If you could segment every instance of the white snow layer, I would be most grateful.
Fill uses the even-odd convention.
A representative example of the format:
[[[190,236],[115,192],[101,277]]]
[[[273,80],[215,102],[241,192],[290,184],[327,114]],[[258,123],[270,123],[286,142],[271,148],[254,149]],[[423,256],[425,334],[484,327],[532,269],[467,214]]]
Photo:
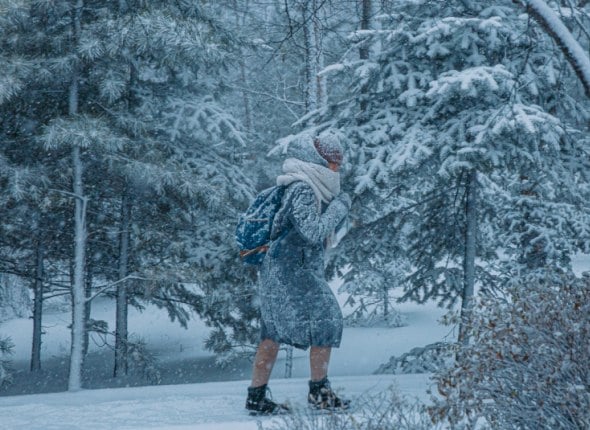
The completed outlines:
[[[32,430],[123,429],[222,430],[259,429],[258,421],[270,426],[272,418],[249,417],[244,408],[249,379],[235,381],[88,390],[68,392],[0,397],[0,430]],[[333,351],[330,367],[330,379],[333,387],[344,396],[353,400],[364,393],[375,394],[385,391],[393,385],[404,395],[427,402],[429,398],[427,391],[431,387],[430,375],[372,375],[379,365],[388,361],[391,355],[398,356],[416,347],[443,340],[451,340],[456,336],[451,327],[442,326],[437,320],[446,312],[431,303],[424,305],[406,303],[398,306],[406,317],[409,325],[398,328],[345,328],[341,347]],[[166,313],[151,309],[142,313],[131,310],[129,323],[130,331],[144,338],[152,350],[158,351],[160,366],[177,365],[179,358],[211,356],[201,345],[209,329],[199,320],[191,321],[187,331],[167,320]],[[269,386],[276,401],[287,401],[297,408],[305,408],[308,385],[309,365],[308,352],[295,350],[293,366],[293,379],[280,379],[284,372],[284,359],[282,351],[275,366]],[[46,331],[43,356],[63,356],[66,366],[69,347],[69,334],[66,328],[70,321],[68,313],[59,312],[45,315]],[[14,360],[27,360],[30,343],[30,319],[22,318],[5,322],[2,326],[3,331],[11,333],[15,348]],[[102,299],[93,308],[93,317],[113,323],[113,303]],[[342,305],[346,297],[339,295],[338,298]]]
[[[222,430],[259,429],[258,421],[268,422],[274,418],[250,417],[244,408],[246,388],[250,381],[234,381],[229,382],[92,390],[85,390],[74,393],[58,393],[8,397],[0,398],[0,427],[4,430],[72,430],[84,429],[101,430],[162,429]],[[375,394],[386,390],[393,384],[401,393],[427,401],[426,388],[429,384],[429,375],[372,375],[357,377],[338,377],[332,379],[332,386],[352,399],[364,393]],[[296,408],[306,408],[307,379],[277,379],[272,381],[272,397],[278,401],[287,401]]]

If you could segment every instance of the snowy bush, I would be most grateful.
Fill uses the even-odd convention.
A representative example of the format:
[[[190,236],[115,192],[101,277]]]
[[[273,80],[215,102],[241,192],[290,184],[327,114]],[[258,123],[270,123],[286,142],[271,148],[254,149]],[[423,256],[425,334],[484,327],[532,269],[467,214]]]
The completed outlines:
[[[425,406],[417,401],[411,401],[401,396],[397,390],[393,387],[388,390],[378,394],[361,398],[353,399],[353,406],[350,411],[343,413],[319,413],[308,408],[295,409],[293,413],[279,417],[268,426],[259,423],[259,430],[356,430],[360,429],[367,430],[434,430],[441,427],[432,423]]]
[[[13,344],[10,338],[4,338],[0,337],[0,389],[6,384],[11,383],[11,377],[9,365],[11,363],[5,358],[12,353]]]
[[[477,302],[470,329],[472,342],[458,352],[458,361],[451,367],[436,375],[441,398],[437,398],[431,411],[435,419],[449,422],[454,426],[470,428],[483,419],[493,428],[544,429],[590,429],[590,281],[590,276],[578,277],[553,272],[540,277],[532,274],[506,287],[506,294],[500,297],[484,297]]]
[[[438,342],[424,347],[414,348],[408,352],[403,354],[399,357],[394,356],[390,358],[389,362],[382,365],[374,372],[377,374],[394,374],[425,373],[436,372],[446,368],[452,359],[454,351],[451,345],[443,342]]]

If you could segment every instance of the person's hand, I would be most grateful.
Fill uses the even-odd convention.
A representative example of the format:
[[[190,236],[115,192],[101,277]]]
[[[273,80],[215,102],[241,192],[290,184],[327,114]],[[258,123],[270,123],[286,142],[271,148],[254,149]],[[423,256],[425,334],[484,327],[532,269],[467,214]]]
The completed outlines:
[[[352,203],[352,201],[350,197],[347,193],[342,192],[335,198],[345,206],[346,210],[350,210]]]

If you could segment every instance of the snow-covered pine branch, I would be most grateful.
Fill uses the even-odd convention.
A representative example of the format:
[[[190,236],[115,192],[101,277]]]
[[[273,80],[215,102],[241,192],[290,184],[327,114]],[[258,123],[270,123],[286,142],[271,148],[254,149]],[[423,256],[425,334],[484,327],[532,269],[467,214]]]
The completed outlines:
[[[543,0],[513,0],[526,6],[527,11],[544,29],[553,39],[560,48],[577,75],[585,89],[587,95],[590,99],[590,58],[587,53],[581,46],[553,9]]]
[[[45,127],[44,132],[40,139],[47,150],[52,150],[63,147],[77,147],[79,148],[111,152],[121,150],[128,141],[125,137],[118,136],[104,120],[84,115],[72,118],[58,118],[52,121]]]

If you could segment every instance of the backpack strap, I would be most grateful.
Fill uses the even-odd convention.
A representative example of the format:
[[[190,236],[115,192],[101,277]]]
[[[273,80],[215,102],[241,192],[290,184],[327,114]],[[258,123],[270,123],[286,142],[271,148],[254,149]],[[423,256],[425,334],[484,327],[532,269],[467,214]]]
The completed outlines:
[[[290,206],[292,206],[293,194],[291,191],[293,185],[304,182],[299,180],[284,186],[284,193],[282,198],[281,205],[277,213],[280,219],[283,215],[283,214],[289,210]],[[271,235],[269,244],[275,241],[282,239],[289,232],[290,228],[285,228],[276,232],[276,235],[272,235],[273,229],[271,229]],[[277,219],[276,215],[273,221],[273,227]]]
[[[244,250],[239,253],[241,258],[244,258],[255,254],[267,252],[269,248],[269,244],[266,244],[250,250]]]

